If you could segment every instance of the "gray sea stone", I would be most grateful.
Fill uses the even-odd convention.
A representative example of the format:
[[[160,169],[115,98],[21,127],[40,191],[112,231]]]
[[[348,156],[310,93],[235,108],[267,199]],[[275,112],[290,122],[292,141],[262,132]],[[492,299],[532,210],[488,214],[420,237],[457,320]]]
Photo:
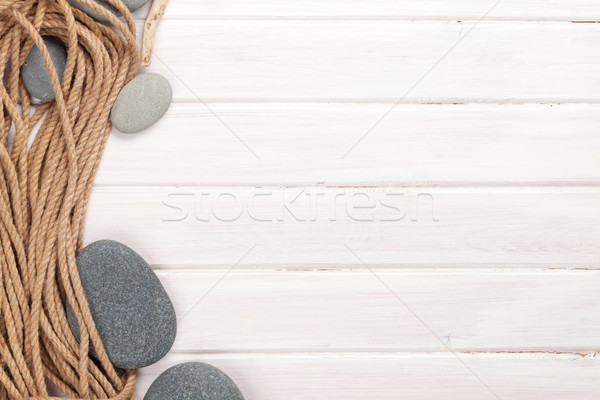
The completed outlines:
[[[90,308],[91,314],[108,356],[114,366],[126,369],[135,369],[144,367],[154,363],[163,357],[171,348],[176,335],[176,315],[171,300],[157,277],[143,258],[130,248],[118,242],[110,240],[101,240],[86,246],[77,257],[76,261],[83,289]],[[72,307],[67,303],[67,318],[74,336],[79,340],[80,336],[79,326]],[[96,355],[92,348],[91,354]]]
[[[84,12],[94,19],[100,22],[108,22],[108,20],[100,14],[96,12],[89,7],[83,4],[77,0],[66,0],[70,5]],[[128,9],[132,12],[140,8],[150,0],[123,0],[123,2]],[[109,6],[107,2],[103,0],[94,0],[99,4],[110,10],[116,14],[116,11],[113,7]]]
[[[32,96],[45,101],[54,99],[55,95],[52,86],[49,74],[44,63],[39,48],[34,45],[25,60],[21,68],[21,76],[28,91]],[[54,66],[56,70],[60,81],[62,81],[67,59],[67,55],[62,43],[58,38],[50,36],[43,36],[42,38],[47,48]]]
[[[167,110],[172,100],[172,89],[168,80],[163,75],[152,73],[145,73],[137,76],[124,86],[118,95],[111,111],[111,121],[114,127],[121,132],[126,133],[137,133],[149,127],[161,118]]]
[[[133,12],[137,10],[147,3],[150,0],[123,0],[124,4],[128,7],[129,10]]]
[[[237,386],[225,373],[215,367],[204,363],[196,362],[187,362],[175,366],[168,369],[159,376],[150,386],[143,400],[245,400]]]
[[[76,0],[66,0],[71,6],[80,10],[88,15],[97,21],[105,23],[109,21],[99,13],[93,10],[89,7]],[[115,10],[111,7],[103,0],[94,0],[99,4],[103,6],[111,11],[115,14]]]

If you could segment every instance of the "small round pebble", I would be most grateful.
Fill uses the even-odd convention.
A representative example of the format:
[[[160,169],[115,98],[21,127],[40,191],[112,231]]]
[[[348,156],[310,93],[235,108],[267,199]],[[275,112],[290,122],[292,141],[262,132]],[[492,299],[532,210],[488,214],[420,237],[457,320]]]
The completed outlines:
[[[118,242],[109,240],[101,240],[86,246],[77,257],[76,261],[83,289],[90,308],[91,314],[110,361],[117,367],[127,369],[135,369],[144,367],[154,363],[163,357],[171,348],[176,334],[176,317],[173,305],[161,283],[144,259],[130,248]],[[79,341],[80,335],[78,323],[72,308],[67,303],[67,318],[74,335]]]
[[[137,76],[124,86],[118,95],[111,111],[111,121],[114,127],[121,132],[126,133],[137,133],[147,128],[160,119],[168,109],[172,99],[172,89],[168,80],[161,75],[153,73],[145,73]]]
[[[45,101],[54,99],[55,96],[48,71],[45,65],[40,52],[37,46],[33,46],[21,68],[21,75],[25,86],[30,94],[37,98]],[[62,81],[67,59],[67,55],[62,43],[58,38],[50,36],[43,36],[43,40],[47,48],[58,75],[60,81]]]
[[[97,21],[102,22],[108,22],[108,20],[100,14],[96,12],[89,7],[83,4],[77,0],[66,0],[70,5],[84,12]],[[132,12],[140,8],[150,0],[123,0],[123,2],[128,9]],[[116,13],[113,7],[109,6],[107,2],[103,0],[94,0],[99,4],[112,11]]]
[[[245,400],[237,386],[224,372],[210,365],[198,362],[187,362],[175,366],[168,369],[159,376],[150,386],[143,400]]]

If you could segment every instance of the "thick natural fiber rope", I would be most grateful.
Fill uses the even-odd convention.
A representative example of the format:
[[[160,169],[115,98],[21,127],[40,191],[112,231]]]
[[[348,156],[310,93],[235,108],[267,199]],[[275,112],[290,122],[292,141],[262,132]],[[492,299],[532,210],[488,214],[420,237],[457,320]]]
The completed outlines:
[[[52,383],[72,399],[132,399],[136,372],[115,369],[109,361],[91,317],[76,268],[75,257],[81,249],[84,219],[91,187],[110,128],[109,113],[119,91],[136,73],[138,62],[134,21],[120,0],[107,0],[124,18],[125,24],[93,0],[79,0],[84,4],[105,16],[114,27],[98,23],[83,13],[70,7],[65,0],[0,0],[0,73],[4,82],[0,87],[1,110],[0,115],[0,399],[49,399],[48,382]],[[54,101],[42,103],[34,110],[18,71],[34,43],[39,48],[50,75],[56,97]],[[61,38],[68,53],[66,68],[61,84],[42,39],[42,34]],[[81,341],[77,342],[69,328],[65,312],[65,299],[72,305],[81,327]],[[98,355],[98,360],[89,357],[89,348],[93,344]],[[39,127],[33,139],[34,128]]]

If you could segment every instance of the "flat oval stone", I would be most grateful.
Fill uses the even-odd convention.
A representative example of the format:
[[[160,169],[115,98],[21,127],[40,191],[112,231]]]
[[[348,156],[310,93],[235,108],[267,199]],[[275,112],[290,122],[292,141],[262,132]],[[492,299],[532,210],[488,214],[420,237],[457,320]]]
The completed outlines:
[[[97,21],[102,22],[108,22],[108,20],[100,14],[96,12],[89,7],[83,4],[77,0],[67,0],[68,3],[73,7],[78,9],[87,14],[91,17]],[[132,12],[140,8],[149,1],[147,0],[123,0],[123,2],[128,9]],[[116,14],[116,11],[113,7],[109,6],[107,2],[103,0],[94,0],[99,4],[110,10]]]
[[[51,83],[50,77],[45,65],[38,47],[34,45],[28,55],[20,71],[24,84],[31,95],[37,98],[45,101],[54,99],[55,95]],[[58,75],[60,81],[62,81],[67,59],[67,55],[62,43],[58,38],[50,36],[43,36],[42,38],[47,48]]]
[[[204,363],[196,362],[187,362],[175,366],[168,369],[159,376],[150,386],[143,400],[245,400],[237,386],[225,373],[215,367]]]
[[[126,369],[135,369],[144,367],[154,363],[163,357],[171,348],[176,334],[176,317],[173,305],[161,283],[144,259],[130,248],[118,242],[109,240],[101,240],[86,246],[77,257],[76,261],[81,281],[95,324],[108,356],[114,366]],[[78,323],[72,308],[67,303],[67,318],[74,336],[79,340],[80,336]]]
[[[118,95],[111,111],[111,121],[114,127],[121,132],[126,133],[137,133],[147,128],[160,119],[168,109],[172,99],[172,89],[168,80],[161,75],[153,73],[145,73],[137,76],[124,86]]]

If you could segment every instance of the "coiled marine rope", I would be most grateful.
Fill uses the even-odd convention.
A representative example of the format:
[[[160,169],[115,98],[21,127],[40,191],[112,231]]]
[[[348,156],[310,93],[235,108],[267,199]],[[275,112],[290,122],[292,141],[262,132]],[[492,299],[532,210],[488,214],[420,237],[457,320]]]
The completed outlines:
[[[110,363],[94,325],[79,279],[75,258],[81,249],[85,213],[93,181],[110,128],[109,113],[119,91],[137,72],[138,58],[133,17],[120,0],[106,0],[124,19],[125,23],[93,0],[78,0],[109,19],[111,26],[98,23],[80,11],[70,7],[66,0],[0,0],[0,96],[1,100],[0,125],[0,399],[51,399],[50,382],[72,399],[132,399],[136,372],[115,369]],[[52,82],[56,98],[34,108],[20,76],[19,71],[34,43],[39,48]],[[62,41],[67,52],[66,69],[61,83],[41,35],[55,36]],[[81,331],[80,343],[71,333],[65,312],[65,300],[73,306]],[[88,356],[91,344],[96,349],[97,359]]]

